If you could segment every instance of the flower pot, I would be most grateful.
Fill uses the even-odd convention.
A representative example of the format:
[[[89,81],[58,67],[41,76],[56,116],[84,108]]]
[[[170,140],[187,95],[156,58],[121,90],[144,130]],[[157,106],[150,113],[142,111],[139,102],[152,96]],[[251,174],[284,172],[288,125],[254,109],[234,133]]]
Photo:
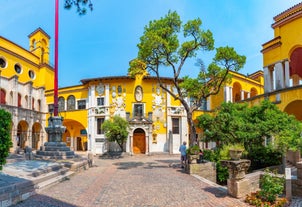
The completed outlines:
[[[196,154],[192,155],[188,155],[190,165],[191,164],[196,164],[198,159],[199,159],[199,154],[195,155]]]
[[[230,149],[229,152],[229,154],[231,158],[231,160],[240,160],[240,159],[242,155],[243,150],[241,149]]]

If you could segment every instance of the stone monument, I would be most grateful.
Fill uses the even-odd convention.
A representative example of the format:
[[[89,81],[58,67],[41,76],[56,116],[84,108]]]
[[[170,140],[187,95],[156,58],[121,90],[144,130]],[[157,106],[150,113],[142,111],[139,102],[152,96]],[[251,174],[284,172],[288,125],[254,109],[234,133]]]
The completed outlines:
[[[251,162],[252,161],[244,159],[240,159],[238,160],[222,160],[221,162],[222,166],[226,167],[228,168],[229,176],[227,183],[228,194],[232,196],[237,198],[241,198],[245,196],[246,194],[250,193],[250,182],[245,177],[245,175],[247,171],[250,166]]]
[[[62,142],[62,135],[65,131],[66,127],[65,128],[62,124],[63,120],[63,117],[57,116],[51,116],[48,120],[48,127],[44,127],[48,135],[48,142],[45,142],[44,145],[39,148],[41,149],[36,152],[36,158],[45,159],[70,159],[75,157],[75,155],[74,151],[71,151],[69,147],[67,147],[65,142]]]

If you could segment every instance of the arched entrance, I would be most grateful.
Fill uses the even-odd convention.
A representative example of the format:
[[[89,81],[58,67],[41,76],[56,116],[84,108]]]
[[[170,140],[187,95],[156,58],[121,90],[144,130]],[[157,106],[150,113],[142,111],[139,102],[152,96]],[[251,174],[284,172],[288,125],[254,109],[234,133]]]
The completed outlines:
[[[144,130],[140,128],[139,128],[135,130],[134,129],[133,136],[133,153],[136,154],[145,154],[146,152],[146,138]]]
[[[233,85],[233,89],[232,93],[233,95],[232,99],[234,99],[231,101],[236,102],[237,102],[241,100],[241,92],[242,88],[240,84],[237,82],[236,81]]]
[[[32,128],[32,148],[34,149],[38,149],[39,144],[38,146],[38,144],[40,140],[41,130],[42,128],[40,124],[39,123],[35,123]]]
[[[20,121],[17,127],[17,146],[22,149],[24,149],[27,144],[26,142],[27,140],[27,136],[28,126],[27,122],[23,121]]]
[[[298,100],[294,101],[290,103],[285,107],[284,112],[285,112],[290,115],[294,115],[298,120],[302,121],[301,109],[302,107],[302,102],[301,100]]]

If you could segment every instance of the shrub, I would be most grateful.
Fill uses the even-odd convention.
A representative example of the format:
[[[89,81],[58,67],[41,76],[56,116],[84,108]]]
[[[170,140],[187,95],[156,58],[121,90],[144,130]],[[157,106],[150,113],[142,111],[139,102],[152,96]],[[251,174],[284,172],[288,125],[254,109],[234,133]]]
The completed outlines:
[[[256,170],[258,169],[265,168],[271,166],[278,165],[282,163],[282,153],[273,148],[269,146],[268,147],[262,146],[258,146],[252,145],[251,147],[247,149],[248,153],[247,155],[247,159],[251,160],[251,164],[250,171]]]
[[[193,146],[188,148],[186,151],[188,155],[198,155],[200,151],[200,147],[197,145],[193,145]]]
[[[12,146],[11,135],[10,131],[11,133],[12,118],[10,113],[2,109],[0,109],[0,121],[1,119],[0,126],[0,170],[2,170],[2,166],[6,163],[6,158],[9,154],[9,148]]]
[[[278,195],[279,195],[283,192],[284,188],[285,178],[283,177],[278,177],[276,172],[271,172],[271,171],[267,169],[262,177],[261,177],[260,181],[260,185],[261,191],[260,189],[260,194],[263,200],[266,201],[273,203],[276,199]]]

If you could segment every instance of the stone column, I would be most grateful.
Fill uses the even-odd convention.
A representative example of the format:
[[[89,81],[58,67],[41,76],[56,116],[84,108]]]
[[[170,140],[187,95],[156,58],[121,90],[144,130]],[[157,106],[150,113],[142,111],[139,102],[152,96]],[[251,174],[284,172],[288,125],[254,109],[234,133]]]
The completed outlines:
[[[287,59],[284,63],[284,72],[285,78],[284,76],[285,80],[285,88],[291,87],[290,86],[290,76],[289,63]]]
[[[275,66],[275,76],[276,86],[276,90],[283,89],[285,85],[284,80],[284,71],[283,66],[281,62],[278,62]]]
[[[245,196],[246,194],[250,193],[250,183],[248,179],[245,179],[245,175],[251,163],[251,161],[250,160],[246,160],[242,159],[244,160],[223,160],[221,161],[222,165],[228,168],[229,176],[228,180],[227,181],[228,194],[232,196],[237,198],[241,198]]]
[[[245,91],[241,90],[241,100],[244,100],[244,92]]]
[[[233,88],[231,87],[229,87],[230,95],[230,102],[233,102]]]
[[[230,98],[230,94],[229,87],[227,86],[225,86],[224,90],[225,88],[225,100],[226,102],[230,102],[231,101]]]
[[[272,74],[269,68],[268,67],[265,67],[263,68],[264,72],[264,91],[265,93],[272,92],[273,88],[272,85],[273,87],[272,80]]]

